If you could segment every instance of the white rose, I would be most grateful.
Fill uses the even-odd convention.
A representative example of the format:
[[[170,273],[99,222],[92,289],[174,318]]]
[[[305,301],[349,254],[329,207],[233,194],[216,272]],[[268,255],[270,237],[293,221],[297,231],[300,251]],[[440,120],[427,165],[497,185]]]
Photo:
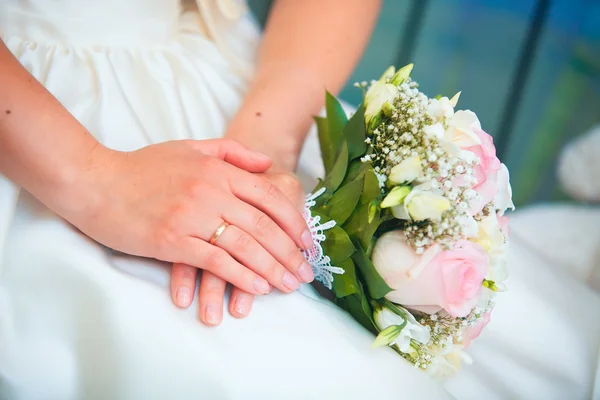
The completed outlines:
[[[444,135],[445,139],[446,140],[453,143],[462,149],[481,144],[481,141],[475,132],[475,130],[481,130],[481,125],[475,113],[469,110],[458,110],[449,121],[449,126]]]
[[[400,219],[420,221],[425,220],[435,220],[440,219],[444,211],[448,210],[451,206],[451,202],[438,191],[430,191],[431,183],[425,183],[413,188],[409,194],[405,197],[403,204],[392,207],[392,213],[396,218]]]
[[[430,333],[423,325],[419,324],[413,316],[404,308],[397,307],[406,314],[406,324],[400,331],[397,337],[389,342],[389,346],[395,346],[403,353],[411,353],[411,340],[414,340],[419,343],[426,344],[430,341]],[[405,322],[404,318],[385,307],[374,310],[374,320],[378,327],[382,331],[391,326],[400,326]]]
[[[407,182],[411,182],[420,176],[422,169],[421,162],[421,158],[417,155],[410,157],[405,159],[391,169],[388,179],[394,184],[401,184]]]
[[[512,201],[512,190],[509,179],[509,172],[507,168],[503,163],[497,173],[497,193],[493,200],[495,209],[499,210],[500,215],[504,215],[505,211],[508,209],[514,210],[515,207]]]
[[[454,109],[452,103],[447,97],[443,97],[439,99],[430,99],[426,112],[434,121],[443,123],[446,119],[451,118],[454,114]]]

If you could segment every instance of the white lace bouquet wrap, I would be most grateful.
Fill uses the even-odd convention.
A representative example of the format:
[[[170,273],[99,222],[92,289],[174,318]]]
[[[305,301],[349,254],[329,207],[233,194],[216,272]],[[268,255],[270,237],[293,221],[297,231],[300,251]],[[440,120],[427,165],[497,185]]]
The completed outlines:
[[[484,132],[476,115],[470,110],[455,110],[460,93],[452,97],[429,98],[418,90],[418,86],[410,77],[412,64],[397,71],[391,66],[377,82],[357,84],[365,93],[364,101],[349,120],[338,101],[328,93],[326,97],[326,118],[316,117],[326,176],[307,199],[304,215],[312,231],[315,246],[303,253],[312,265],[317,279],[333,292],[336,304],[350,313],[357,321],[376,335],[375,346],[388,345],[417,367],[441,377],[456,373],[462,361],[470,361],[464,350],[490,320],[496,293],[505,290],[508,229],[505,211],[513,206],[508,170],[497,158],[491,136]]]

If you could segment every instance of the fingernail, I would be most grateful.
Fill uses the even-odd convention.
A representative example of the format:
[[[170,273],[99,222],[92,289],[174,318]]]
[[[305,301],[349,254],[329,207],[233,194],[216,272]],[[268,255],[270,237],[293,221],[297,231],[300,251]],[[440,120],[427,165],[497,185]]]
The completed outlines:
[[[313,247],[313,241],[312,236],[309,230],[305,230],[302,234],[301,239],[304,246],[304,251]]]
[[[217,305],[213,303],[211,303],[206,305],[205,315],[206,319],[206,322],[211,325],[217,325],[219,322],[219,309]]]
[[[298,268],[298,273],[304,282],[308,283],[313,281],[314,279],[314,274],[312,268],[307,262],[303,262],[299,269]]]
[[[294,290],[298,289],[299,285],[299,283],[297,279],[290,273],[286,271],[283,276],[282,281],[284,285],[285,286],[290,290]]]
[[[236,300],[235,306],[234,308],[236,312],[240,315],[245,316],[249,313],[250,303],[250,298],[248,295],[244,294],[239,294]]]
[[[179,307],[188,307],[190,302],[190,289],[186,287],[181,287],[177,290],[176,297],[176,302]]]
[[[270,292],[270,286],[267,281],[263,280],[265,279],[258,278],[254,281],[254,289],[260,294],[266,294]]]

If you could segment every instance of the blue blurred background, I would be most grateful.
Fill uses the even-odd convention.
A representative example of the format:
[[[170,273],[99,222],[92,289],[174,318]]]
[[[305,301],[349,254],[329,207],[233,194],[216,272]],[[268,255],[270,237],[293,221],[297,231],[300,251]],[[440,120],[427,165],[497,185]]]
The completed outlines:
[[[361,102],[361,92],[352,86],[353,82],[377,78],[387,66],[415,63],[414,77],[420,84],[423,91],[432,97],[438,94],[451,96],[461,89],[460,108],[474,110],[480,118],[484,129],[493,136],[501,159],[510,169],[515,203],[520,206],[533,202],[567,200],[567,196],[561,192],[556,179],[557,154],[565,144],[600,122],[600,0],[385,0],[375,32],[365,53],[341,97],[352,104]],[[263,23],[271,1],[249,1],[259,20]]]

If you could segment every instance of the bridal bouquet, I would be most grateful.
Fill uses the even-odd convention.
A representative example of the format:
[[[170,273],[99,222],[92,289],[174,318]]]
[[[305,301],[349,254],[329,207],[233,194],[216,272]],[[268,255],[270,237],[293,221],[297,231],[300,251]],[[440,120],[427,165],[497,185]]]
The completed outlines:
[[[433,375],[442,377],[458,371],[461,361],[471,361],[464,351],[490,320],[496,293],[505,290],[508,233],[506,209],[513,208],[508,170],[497,158],[492,138],[483,131],[476,115],[470,110],[455,110],[460,93],[450,99],[446,97],[428,98],[410,77],[412,64],[397,71],[391,66],[377,82],[356,84],[365,92],[364,101],[349,120],[337,99],[327,93],[326,102],[327,118],[316,118],[326,176],[306,199],[305,216],[313,232],[315,246],[305,252],[318,280],[333,292],[336,304],[347,311],[362,325],[377,335],[373,346],[390,346],[409,362]]]

